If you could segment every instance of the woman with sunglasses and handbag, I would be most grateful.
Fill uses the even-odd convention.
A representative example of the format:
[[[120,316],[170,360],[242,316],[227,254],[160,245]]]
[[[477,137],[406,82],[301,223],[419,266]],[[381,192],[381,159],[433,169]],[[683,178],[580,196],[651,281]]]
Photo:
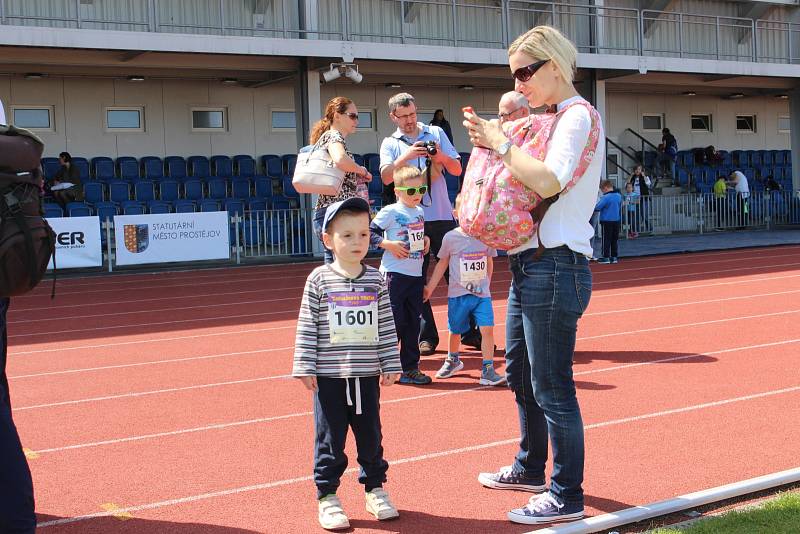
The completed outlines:
[[[346,137],[355,132],[358,126],[358,111],[353,101],[346,97],[337,96],[327,103],[324,117],[314,124],[310,137],[310,144],[314,146],[314,150],[324,149],[328,152],[332,161],[338,168],[346,173],[340,191],[335,195],[319,195],[315,206],[314,225],[315,234],[322,241],[322,227],[327,207],[333,203],[353,197],[360,196],[360,185],[366,184],[372,180],[372,176],[366,168],[356,163],[346,145]],[[325,264],[332,263],[333,259],[333,253],[323,245]]]
[[[481,473],[478,478],[484,486],[497,489],[515,489],[537,493],[525,506],[507,513],[510,520],[530,525],[583,518],[584,434],[572,369],[578,321],[589,303],[593,279],[588,265],[593,231],[589,221],[594,209],[604,156],[602,125],[595,109],[578,94],[573,85],[577,53],[573,44],[554,28],[540,25],[521,36],[509,47],[509,61],[516,91],[524,95],[532,107],[557,106],[552,121],[539,136],[532,132],[538,158],[510,142],[498,121],[486,121],[466,110],[464,124],[474,145],[493,149],[513,178],[544,199],[556,197],[543,215],[534,214],[534,224],[525,243],[508,251],[512,278],[508,301],[506,325],[507,380],[516,397],[521,429],[520,447],[512,464],[494,473]],[[548,441],[552,445],[553,465],[549,491],[545,480],[545,466],[548,456]]]

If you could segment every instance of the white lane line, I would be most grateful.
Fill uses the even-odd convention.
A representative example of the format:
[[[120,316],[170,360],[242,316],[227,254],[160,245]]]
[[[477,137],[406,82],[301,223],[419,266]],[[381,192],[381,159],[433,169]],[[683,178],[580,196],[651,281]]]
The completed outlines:
[[[132,513],[238,494],[269,489],[312,480],[313,476],[303,476],[264,483],[199,494],[173,499],[154,502],[113,510],[42,522],[37,525],[41,528],[77,522],[124,513]],[[585,425],[584,429],[589,430],[632,423],[656,418],[702,410],[747,401],[800,391],[800,385],[786,388],[688,406],[630,417],[611,420]],[[518,443],[519,437],[441,451],[389,461],[389,465],[402,465],[488,449]],[[346,474],[355,473],[360,468],[348,468]]]
[[[195,283],[182,283],[157,285],[150,283],[144,288],[135,286],[130,287],[71,291],[60,291],[58,295],[83,295],[99,293],[130,291],[157,290],[180,287],[203,288],[216,285],[244,283],[264,283],[263,277],[256,278],[240,278],[206,281],[201,284]],[[624,267],[611,269],[600,268],[593,273],[597,276],[624,274],[631,271],[652,270],[662,271],[666,269],[679,268],[690,266],[717,264],[721,262],[717,261],[708,262],[702,261],[628,268]],[[745,270],[753,270],[784,266],[800,265],[799,263],[789,263],[785,264],[759,265],[710,271],[704,271],[700,273],[680,273],[646,277],[630,278],[623,281],[631,281],[654,280],[666,278],[683,277],[702,274],[731,272]],[[300,291],[304,287],[301,285],[286,287],[265,289],[264,292],[276,292],[292,290]],[[770,255],[765,258],[755,258],[770,260],[774,258],[789,257],[796,257],[796,254],[780,254],[778,255]],[[19,299],[46,297],[45,293],[32,295],[22,295]],[[617,283],[624,280],[615,279],[611,281],[600,281],[596,283]],[[304,279],[306,276],[296,276],[292,277],[282,277],[282,279],[295,278]]]
[[[38,454],[59,452],[71,450],[117,444],[178,435],[230,428],[297,418],[314,415],[312,411],[305,411],[276,416],[229,422],[177,430],[126,437],[45,449],[33,451]],[[479,386],[457,390],[452,390],[395,399],[381,401],[381,406],[419,400],[473,392],[491,388],[491,386]]]
[[[312,415],[312,412],[307,411],[289,414],[224,423],[215,424],[184,429],[92,442],[33,451],[37,453],[48,453],[137,441],[169,436],[257,424]],[[705,357],[796,343],[800,342],[800,338],[783,341],[723,349],[700,354],[684,355],[641,362],[613,366],[597,369],[575,372],[573,376],[581,376],[624,369]],[[396,399],[381,401],[383,405],[440,397],[453,394],[477,391],[491,388],[488,386],[481,386],[458,390],[424,394]],[[289,378],[288,374],[272,378]]]
[[[223,354],[160,360],[149,362],[139,362],[131,364],[125,364],[47,372],[9,377],[10,379],[67,374],[81,372],[144,366],[154,364],[161,364],[175,362],[184,362],[229,356],[235,356],[260,352],[269,352],[283,350],[293,350],[294,345],[280,349],[271,349],[260,351],[250,351],[245,353],[237,352]],[[780,292],[765,293],[741,296],[667,304],[661,305],[586,313],[584,316],[598,316],[631,312],[704,304],[764,297],[800,293],[800,290],[789,290]],[[504,304],[495,304],[495,309],[503,309],[508,307]],[[440,310],[434,312],[434,316],[446,313]]]
[[[286,347],[254,350],[196,356],[148,361],[84,368],[80,368],[12,376],[8,377],[9,380],[71,374],[99,371],[104,370],[126,368],[175,363],[222,358],[234,356],[251,355],[261,354],[271,352],[277,352],[293,350],[293,346]]]
[[[9,338],[39,336],[55,337],[60,334],[78,332],[110,330],[126,328],[162,326],[168,324],[179,324],[196,322],[224,320],[234,318],[240,318],[278,314],[289,314],[293,317],[292,310],[261,312],[253,314],[227,315],[150,323],[144,323],[113,325],[50,332],[40,331],[28,333],[8,335]],[[629,308],[599,312],[590,312],[583,315],[585,316],[604,315],[685,306],[772,296],[798,293],[800,290],[786,290],[788,291],[766,293],[706,300],[666,304],[634,308]],[[264,328],[264,331],[276,331],[296,328],[296,318],[283,320],[292,322],[287,325]],[[507,304],[494,304],[494,309],[505,309]],[[433,315],[444,315],[447,310],[436,310]],[[445,300],[447,297],[436,297],[431,300]],[[257,303],[257,301],[242,304]]]

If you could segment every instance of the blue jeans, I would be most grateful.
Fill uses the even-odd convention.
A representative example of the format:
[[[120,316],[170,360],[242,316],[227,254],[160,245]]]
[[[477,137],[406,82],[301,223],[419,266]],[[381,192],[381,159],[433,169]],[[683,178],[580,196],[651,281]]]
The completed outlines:
[[[36,528],[36,519],[34,511],[34,496],[31,475],[12,416],[8,384],[6,373],[7,345],[6,314],[9,304],[9,298],[0,297],[0,532],[10,534],[32,534]]]
[[[316,237],[322,242],[322,227],[327,209],[327,206],[315,211],[313,221],[313,227]],[[325,265],[333,262],[334,258],[332,251],[329,249],[322,243],[324,260]]]
[[[586,257],[563,246],[547,250],[537,262],[534,258],[535,249],[509,256],[512,279],[508,302],[506,325],[506,351],[508,384],[514,393],[518,408],[521,432],[520,448],[514,463],[514,470],[532,478],[543,478],[548,454],[548,436],[553,449],[553,466],[550,491],[567,505],[583,506],[584,439],[582,419],[577,399],[572,367],[578,321],[588,305],[591,296],[592,278]]]

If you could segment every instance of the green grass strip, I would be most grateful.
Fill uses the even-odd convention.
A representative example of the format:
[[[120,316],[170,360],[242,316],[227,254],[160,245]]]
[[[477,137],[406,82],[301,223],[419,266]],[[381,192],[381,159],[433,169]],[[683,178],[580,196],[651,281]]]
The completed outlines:
[[[683,529],[669,528],[654,529],[651,534],[771,534],[797,534],[800,530],[800,493],[786,493],[775,499],[768,501],[759,506],[728,512],[718,516],[700,520]]]

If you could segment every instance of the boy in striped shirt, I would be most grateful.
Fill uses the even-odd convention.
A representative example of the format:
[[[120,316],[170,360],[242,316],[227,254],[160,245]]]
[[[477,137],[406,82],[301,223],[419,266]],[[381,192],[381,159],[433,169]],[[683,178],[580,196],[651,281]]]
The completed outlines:
[[[395,382],[402,371],[393,316],[386,283],[378,269],[362,264],[370,244],[369,203],[356,196],[333,204],[328,207],[323,223],[323,243],[335,254],[333,263],[316,268],[306,280],[297,326],[293,372],[314,395],[315,433],[315,456],[314,479],[317,489],[319,520],[322,527],[329,530],[345,529],[351,527],[336,492],[347,466],[347,458],[344,451],[348,427],[353,427],[361,468],[359,480],[366,488],[366,509],[380,520],[398,517],[398,512],[383,489],[388,465],[383,456],[381,426],[379,412],[380,385],[389,386]]]

